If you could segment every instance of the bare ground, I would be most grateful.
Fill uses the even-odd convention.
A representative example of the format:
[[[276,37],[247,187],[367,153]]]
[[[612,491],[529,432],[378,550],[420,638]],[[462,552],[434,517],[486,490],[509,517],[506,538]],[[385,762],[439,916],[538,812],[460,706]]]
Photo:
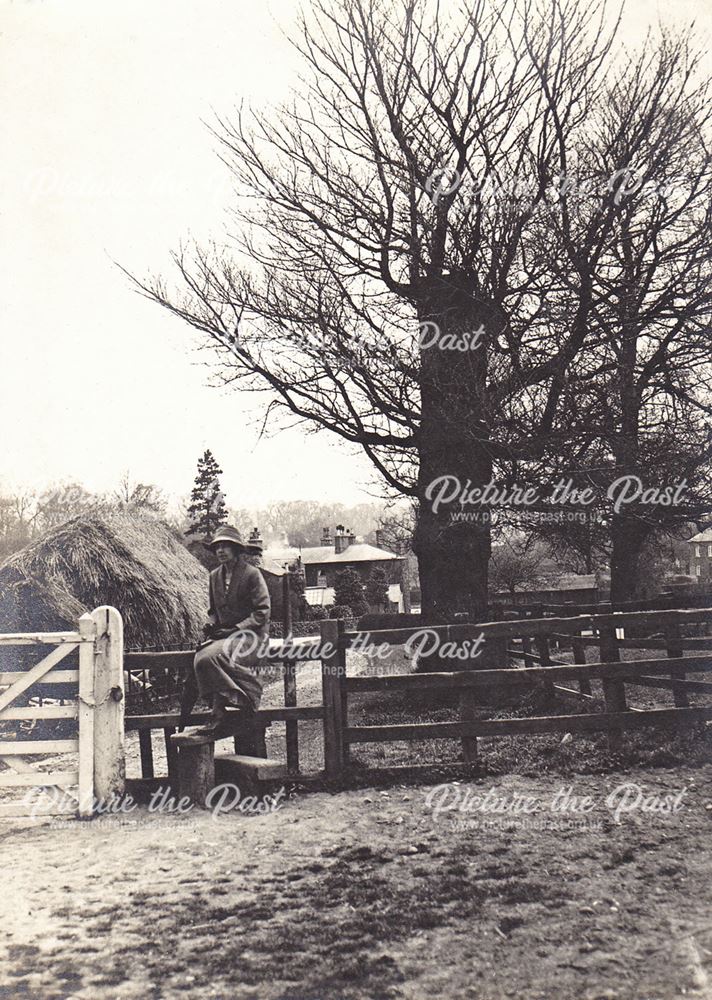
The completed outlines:
[[[583,830],[573,829],[547,805],[562,783],[560,775],[536,779],[513,775],[459,784],[459,792],[484,793],[492,786],[510,801],[515,792],[535,798],[541,809],[526,818],[450,810],[434,818],[426,787],[302,794],[268,815],[247,816],[234,811],[217,819],[202,811],[183,816],[152,815],[144,807],[127,816],[28,828],[6,825],[0,851],[4,879],[0,902],[0,996],[50,998],[203,998],[293,1000],[465,998],[535,1000],[706,998],[712,996],[712,875],[709,848],[712,819],[712,765],[704,767],[579,776],[567,783],[596,802]],[[647,795],[684,793],[678,814],[629,813],[617,823],[604,797],[622,781],[639,783]]]
[[[0,896],[0,998],[219,998],[223,1000],[460,1000],[556,1000],[712,998],[712,887],[709,845],[712,832],[712,767],[707,733],[683,739],[657,734],[629,747],[626,762],[609,758],[603,736],[561,744],[560,736],[482,742],[482,776],[450,786],[452,795],[483,794],[491,788],[511,802],[515,793],[535,798],[538,810],[528,817],[452,810],[433,816],[433,785],[294,794],[268,815],[248,816],[235,811],[216,819],[201,810],[182,816],[151,813],[143,806],[128,815],[41,825],[15,822],[0,825],[0,864],[5,875]],[[457,741],[432,741],[428,744],[360,745],[355,761],[368,765],[458,759]],[[366,697],[354,705],[354,717],[380,722],[451,717],[452,707]],[[683,795],[677,814],[634,811],[616,821],[605,797],[622,782],[637,783],[647,796]],[[550,803],[557,790],[570,785],[577,796],[590,795],[594,811],[582,817],[551,812]],[[300,723],[300,750],[305,770],[321,768],[320,726]],[[319,668],[307,664],[299,670],[299,704],[320,703]],[[269,752],[283,756],[283,727],[273,725]],[[281,685],[268,686],[262,705],[281,704]],[[129,773],[137,774],[137,746],[129,741]],[[157,773],[162,773],[160,739],[154,739]]]

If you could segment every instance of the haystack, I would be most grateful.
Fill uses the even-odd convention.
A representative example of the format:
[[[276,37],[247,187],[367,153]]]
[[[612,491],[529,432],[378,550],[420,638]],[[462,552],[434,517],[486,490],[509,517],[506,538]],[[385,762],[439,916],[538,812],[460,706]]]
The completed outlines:
[[[95,512],[74,517],[46,534],[0,564],[0,632],[50,631],[74,628],[79,615],[103,604],[115,606],[123,616],[127,648],[174,646],[188,648],[199,639],[208,608],[208,573],[165,523],[147,514]]]

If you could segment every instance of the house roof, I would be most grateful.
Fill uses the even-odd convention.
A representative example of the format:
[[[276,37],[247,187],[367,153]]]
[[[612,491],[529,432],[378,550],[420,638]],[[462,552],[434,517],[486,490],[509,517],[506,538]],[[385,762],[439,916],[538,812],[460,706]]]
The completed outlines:
[[[692,538],[688,540],[691,543],[712,542],[712,527],[710,527],[692,537]]]
[[[265,551],[265,556],[268,560],[277,562],[292,561],[301,556],[303,565],[324,564],[346,564],[363,561],[385,561],[400,560],[404,558],[388,551],[366,543],[353,543],[340,553],[336,553],[332,545],[312,546],[299,549],[294,547],[279,549],[269,549]]]
[[[288,572],[285,566],[279,562],[270,558],[263,558],[257,563],[257,568],[259,568],[261,572],[271,574],[277,576],[284,576]]]

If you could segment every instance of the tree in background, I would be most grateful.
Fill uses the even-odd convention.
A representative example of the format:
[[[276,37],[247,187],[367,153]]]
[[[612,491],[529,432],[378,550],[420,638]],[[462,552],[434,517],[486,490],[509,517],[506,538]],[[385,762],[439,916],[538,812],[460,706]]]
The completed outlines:
[[[371,571],[365,583],[365,596],[366,600],[371,607],[381,611],[386,609],[388,602],[388,581],[385,571],[379,567],[374,567]]]
[[[336,606],[348,606],[357,617],[365,613],[368,609],[364,594],[364,588],[358,573],[350,567],[336,573],[334,602]]]
[[[91,492],[80,483],[74,482],[54,484],[37,493],[32,491],[20,492],[0,492],[0,562],[50,530],[81,514],[142,511],[150,511],[161,517],[166,517],[166,502],[160,489],[152,484],[131,484],[127,472],[116,490],[100,494]]]
[[[131,482],[130,474],[127,470],[123,475],[119,486],[110,497],[110,503],[118,510],[139,510],[152,512],[165,517],[167,504],[166,500],[161,490],[153,484],[135,483]]]
[[[558,522],[535,522],[531,528],[531,533],[545,542],[554,560],[562,570],[577,574],[592,574],[606,570],[610,553],[610,528],[606,519],[597,520],[592,516],[586,516],[584,521],[566,520]]]
[[[219,477],[223,472],[208,448],[198,462],[197,473],[188,510],[189,525],[184,534],[201,536],[205,540],[210,539],[219,527],[227,522],[227,513],[224,497],[220,487]]]
[[[47,488],[37,499],[35,517],[37,534],[59,525],[71,518],[87,511],[105,506],[105,502],[101,496],[92,493],[78,483],[65,483]]]
[[[36,498],[31,494],[14,493],[12,494],[0,494],[0,561],[22,548],[36,535]]]
[[[663,31],[655,45],[646,44],[605,81],[605,114],[581,136],[567,179],[576,195],[562,201],[562,211],[546,223],[560,249],[548,261],[557,275],[547,274],[538,292],[550,304],[556,286],[570,290],[553,298],[556,305],[568,301],[569,323],[583,311],[591,336],[590,348],[561,374],[562,391],[570,397],[568,438],[575,447],[565,449],[568,462],[581,443],[593,442],[594,451],[574,462],[603,494],[610,483],[628,475],[662,491],[687,481],[682,500],[672,504],[641,499],[606,513],[611,547],[611,600],[616,602],[642,598],[649,584],[647,543],[712,510],[709,475],[712,459],[710,380],[712,373],[709,334],[712,317],[712,272],[709,249],[712,238],[712,85],[704,67],[706,56],[690,31],[677,35]],[[602,200],[589,194],[607,183],[613,197]]]
[[[395,554],[402,555],[412,551],[415,527],[415,507],[411,504],[405,508],[392,506],[386,514],[380,519],[379,528],[382,546]]]
[[[546,285],[552,229],[533,220],[560,210],[556,182],[567,170],[569,151],[607,110],[598,98],[613,39],[604,32],[601,5],[554,0],[543,14],[536,4],[480,0],[445,11],[439,5],[403,0],[394,7],[374,0],[314,1],[299,30],[305,73],[296,100],[274,115],[242,113],[217,125],[222,157],[247,195],[233,206],[240,224],[233,247],[176,254],[180,290],[173,293],[162,280],[137,283],[148,295],[210,338],[226,363],[225,378],[236,386],[270,392],[269,416],[278,411],[362,448],[388,489],[418,502],[415,541],[426,617],[437,622],[456,610],[485,613],[490,537],[487,523],[450,519],[450,509],[434,511],[428,488],[444,475],[482,487],[501,464],[541,456],[553,438],[565,372],[591,335],[585,303],[573,324],[550,324],[527,291],[532,283]],[[472,343],[474,332],[485,332],[476,349],[440,349],[447,342]],[[423,346],[422,326],[439,339]],[[517,195],[523,177],[532,190]]]
[[[296,500],[271,503],[262,508],[229,508],[230,521],[242,532],[247,534],[253,526],[258,526],[267,546],[281,547],[286,534],[287,545],[294,547],[320,546],[324,527],[333,529],[337,523],[348,524],[357,536],[362,536],[366,542],[375,543],[375,529],[384,514],[384,504],[375,502],[362,503],[350,506],[339,503],[323,503],[316,501]]]
[[[546,555],[544,547],[541,543],[537,543],[533,536],[515,536],[505,539],[501,544],[493,546],[493,550],[490,569],[490,586],[493,594],[506,590],[513,600],[517,590],[534,590],[539,588],[544,579],[544,570]]]

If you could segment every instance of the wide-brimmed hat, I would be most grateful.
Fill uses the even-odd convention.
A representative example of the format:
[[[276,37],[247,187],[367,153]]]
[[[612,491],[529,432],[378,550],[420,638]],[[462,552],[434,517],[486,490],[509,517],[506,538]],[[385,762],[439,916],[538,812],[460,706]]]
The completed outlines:
[[[261,545],[257,545],[243,541],[241,533],[235,528],[228,525],[219,527],[214,536],[208,544],[211,548],[220,542],[227,542],[236,546],[246,553],[255,554],[261,554],[263,550]]]

